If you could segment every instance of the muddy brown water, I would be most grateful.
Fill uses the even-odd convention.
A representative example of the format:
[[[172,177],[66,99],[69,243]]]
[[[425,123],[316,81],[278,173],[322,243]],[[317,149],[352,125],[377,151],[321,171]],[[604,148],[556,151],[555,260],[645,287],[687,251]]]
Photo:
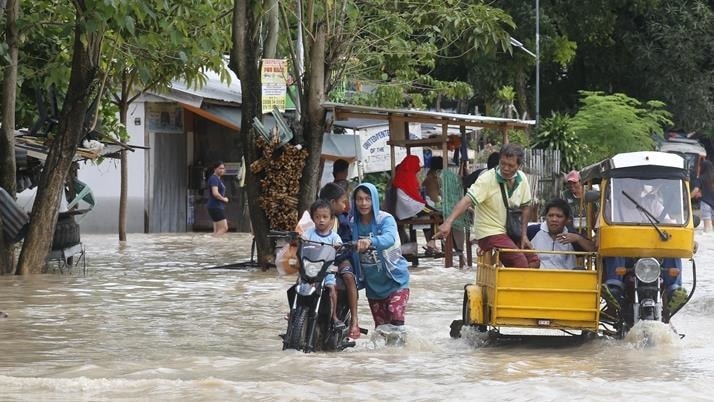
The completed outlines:
[[[644,346],[636,334],[623,341],[600,339],[581,344],[518,342],[488,346],[478,334],[468,330],[460,340],[449,338],[449,323],[460,316],[463,285],[473,280],[474,269],[443,268],[440,260],[423,260],[422,266],[412,270],[411,298],[407,315],[408,343],[404,348],[388,347],[370,336],[363,336],[354,348],[341,353],[304,353],[282,350],[278,334],[285,330],[285,291],[294,279],[255,269],[231,270],[207,270],[203,268],[248,260],[250,253],[250,236],[234,233],[218,239],[204,234],[155,235],[130,235],[127,243],[119,245],[115,235],[86,235],[83,239],[87,254],[87,271],[29,277],[0,277],[0,310],[9,315],[0,321],[0,400],[93,401],[156,400],[195,401],[234,400],[454,400],[477,399],[516,400],[713,400],[710,385],[714,372],[714,348],[711,344],[714,286],[711,268],[714,257],[714,235],[698,234],[697,291],[691,302],[672,320],[677,330],[686,335],[682,340],[660,326],[650,330],[656,334],[654,345]],[[362,293],[360,302],[361,324],[371,329],[369,311]]]

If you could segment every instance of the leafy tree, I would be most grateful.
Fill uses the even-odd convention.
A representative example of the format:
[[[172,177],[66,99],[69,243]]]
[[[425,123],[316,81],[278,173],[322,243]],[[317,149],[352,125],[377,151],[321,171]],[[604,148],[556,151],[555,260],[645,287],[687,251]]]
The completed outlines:
[[[351,58],[344,76],[375,88],[373,96],[363,94],[349,101],[355,103],[386,107],[433,107],[439,111],[446,105],[456,105],[457,110],[464,112],[468,109],[467,102],[474,94],[471,84],[467,83],[464,76],[439,75],[437,69],[441,60],[451,60],[461,64],[479,54],[508,50],[509,30],[515,26],[509,15],[502,10],[480,2],[450,1],[435,3],[422,3],[381,1],[359,8],[364,17],[364,32],[353,41],[355,57]]]
[[[5,34],[8,65],[4,67],[3,75],[2,98],[2,129],[0,133],[0,173],[0,187],[6,189],[10,196],[15,197],[16,187],[14,140],[15,124],[15,104],[17,82],[18,66],[19,33],[17,25],[20,0],[7,0],[5,7],[5,15],[6,23]],[[0,218],[0,274],[9,273],[13,264],[14,256],[9,246],[4,240],[2,216]]]
[[[58,211],[59,201],[78,144],[89,130],[99,127],[99,115],[113,117],[117,109],[101,103],[107,93],[117,103],[121,123],[125,123],[127,106],[144,90],[164,88],[174,78],[182,77],[191,82],[200,84],[203,79],[203,68],[225,72],[221,53],[226,47],[228,36],[216,23],[229,16],[228,1],[207,3],[196,0],[133,2],[107,2],[100,0],[82,0],[73,2],[72,7],[45,0],[24,2],[21,24],[27,38],[21,49],[21,63],[18,81],[26,84],[23,89],[56,86],[61,109],[59,126],[47,139],[51,149],[44,167],[31,217],[31,224],[21,252],[18,267],[20,273],[38,272],[42,270],[51,242]],[[26,111],[28,102],[21,102],[20,118],[29,124]],[[121,136],[122,130],[120,124],[111,124],[114,135]],[[110,126],[108,118],[101,126],[105,129]]]
[[[71,54],[71,71],[65,99],[60,114],[59,124],[44,165],[31,215],[31,222],[20,253],[17,269],[20,274],[38,273],[43,270],[52,242],[52,238],[58,214],[60,197],[80,139],[86,134],[87,112],[90,106],[100,95],[99,66],[103,39],[112,15],[123,15],[122,4],[108,4],[104,2],[84,1],[77,1],[73,3],[74,13],[74,20],[71,26],[74,37]]]
[[[496,48],[507,49],[508,43],[507,28],[513,25],[507,14],[484,3],[454,0],[432,3],[384,0],[366,2],[349,0],[323,2],[311,0],[280,1],[285,41],[285,53],[289,55],[298,90],[299,121],[295,139],[307,148],[308,156],[301,178],[299,208],[304,209],[313,201],[318,185],[318,169],[325,123],[325,111],[321,105],[333,90],[341,86],[347,76],[373,86],[381,85],[395,87],[381,90],[383,101],[396,104],[401,97],[395,88],[413,88],[419,77],[426,75],[433,69],[435,57],[445,49],[458,46],[469,52],[478,52]],[[236,0],[234,5],[233,38],[234,47],[231,53],[231,67],[240,77],[243,90],[242,141],[247,165],[257,159],[251,118],[259,116],[260,86],[258,67],[262,56],[260,27],[266,13],[266,3],[258,0]],[[246,182],[253,226],[257,243],[259,261],[266,261],[272,253],[270,244],[263,240],[268,225],[257,204],[259,194],[257,181],[249,173]],[[424,102],[424,92],[412,91],[417,94],[411,98],[416,103]]]
[[[588,153],[588,149],[576,134],[572,127],[571,119],[568,115],[556,112],[552,112],[550,117],[542,120],[540,123],[540,127],[533,144],[533,148],[559,150],[561,157],[561,170],[566,171],[574,169],[579,169],[584,166],[585,157]]]
[[[661,1],[660,7],[647,8],[640,29],[631,31],[625,36],[625,42],[633,51],[633,62],[628,67],[633,69],[639,79],[633,81],[639,84],[639,93],[649,98],[662,99],[673,114],[676,126],[692,131],[701,131],[714,137],[714,65],[711,61],[711,56],[714,51],[714,4],[703,0]]]
[[[230,0],[207,2],[191,0],[176,0],[169,3],[158,3],[155,8],[139,7],[131,8],[123,20],[132,35],[125,36],[120,32],[108,33],[108,49],[104,52],[109,56],[103,65],[107,79],[106,97],[118,107],[119,123],[116,135],[121,136],[125,131],[129,106],[143,93],[150,90],[159,91],[167,89],[173,79],[181,78],[200,87],[205,83],[204,69],[216,70],[224,81],[229,81],[222,55],[229,45],[229,33],[222,27],[221,22],[227,25],[230,8]],[[126,222],[128,182],[127,150],[120,153],[121,178],[118,229],[119,241],[126,241]]]
[[[499,112],[498,114],[504,117],[513,118],[513,113],[515,109],[514,103],[516,96],[516,94],[512,86],[505,85],[497,91],[497,97],[500,102],[498,106]]]
[[[260,67],[263,50],[261,46],[261,22],[266,11],[264,2],[259,0],[235,0],[233,6],[233,17],[231,29],[232,37],[232,48],[230,52],[230,68],[234,71],[241,81],[242,106],[241,125],[241,145],[246,166],[261,158],[256,144],[257,133],[253,126],[253,118],[261,118],[261,90]],[[259,206],[260,190],[258,178],[250,169],[246,169],[246,190],[247,198],[258,256],[258,260],[263,266],[267,266],[272,257],[272,245],[267,237],[269,226],[265,213]]]
[[[649,101],[644,103],[620,93],[609,95],[599,92],[582,91],[581,108],[571,120],[572,128],[576,133],[579,140],[589,148],[584,163],[593,163],[611,156],[619,152],[625,152],[647,150],[653,150],[655,146],[655,139],[663,137],[663,128],[672,124],[670,119],[671,114],[664,109],[665,104],[660,101]]]

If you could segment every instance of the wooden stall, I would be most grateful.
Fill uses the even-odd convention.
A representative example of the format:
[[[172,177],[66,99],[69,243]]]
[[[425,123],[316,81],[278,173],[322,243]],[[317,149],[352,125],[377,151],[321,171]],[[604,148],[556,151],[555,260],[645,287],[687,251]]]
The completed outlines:
[[[411,149],[418,147],[441,147],[443,156],[448,156],[448,126],[459,126],[462,131],[468,128],[487,128],[499,130],[503,136],[503,144],[508,143],[508,129],[525,129],[534,125],[536,121],[460,114],[400,109],[390,109],[334,103],[324,103],[323,107],[332,112],[335,120],[360,119],[369,119],[385,121],[389,124],[389,139],[387,143],[391,149],[391,166],[393,178],[396,165],[394,147],[401,147],[406,148],[407,154],[411,154]],[[436,125],[442,127],[440,136],[422,139],[409,139],[409,123],[423,123]],[[442,223],[443,217],[435,216],[417,220],[412,219],[397,222],[401,225],[424,224],[435,227]],[[445,247],[444,254],[446,267],[453,267],[453,244],[450,236]],[[466,250],[470,255],[470,248],[467,244]]]

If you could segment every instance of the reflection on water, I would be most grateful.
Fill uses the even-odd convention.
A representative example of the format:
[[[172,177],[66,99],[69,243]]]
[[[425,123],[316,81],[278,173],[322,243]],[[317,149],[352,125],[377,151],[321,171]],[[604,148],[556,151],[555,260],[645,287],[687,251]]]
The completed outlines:
[[[114,235],[91,235],[84,238],[87,254],[87,274],[54,274],[32,277],[0,277],[0,309],[10,316],[0,320],[0,390],[1,400],[222,400],[226,399],[303,400],[334,399],[363,400],[415,400],[473,399],[474,395],[489,395],[489,399],[548,400],[572,397],[622,399],[628,396],[652,400],[674,395],[682,399],[702,398],[709,395],[706,385],[714,372],[714,355],[708,338],[712,330],[713,275],[705,269],[714,259],[714,242],[702,236],[698,262],[698,290],[691,303],[673,320],[678,332],[688,335],[680,341],[662,326],[643,329],[651,341],[645,347],[635,331],[625,342],[602,339],[575,345],[546,345],[530,342],[490,344],[472,330],[459,340],[449,339],[449,322],[459,317],[464,284],[472,280],[474,271],[438,267],[439,260],[425,260],[424,266],[412,271],[412,291],[407,319],[408,345],[403,348],[386,347],[376,338],[364,335],[355,348],[339,353],[306,354],[282,350],[278,334],[284,331],[287,307],[284,292],[295,278],[278,278],[274,271],[203,269],[250,259],[250,236],[234,233],[218,239],[204,234],[175,235],[132,235],[126,244],[119,245]],[[360,302],[361,323],[371,330],[372,323],[363,293]]]

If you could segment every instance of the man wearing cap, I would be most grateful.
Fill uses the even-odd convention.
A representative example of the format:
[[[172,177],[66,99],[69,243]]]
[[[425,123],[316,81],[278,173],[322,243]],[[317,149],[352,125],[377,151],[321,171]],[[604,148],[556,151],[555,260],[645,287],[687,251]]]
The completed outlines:
[[[562,191],[561,198],[565,200],[570,208],[572,213],[572,221],[567,225],[570,230],[582,228],[584,224],[579,224],[580,221],[584,221],[585,216],[585,212],[581,205],[583,194],[583,187],[580,181],[580,173],[576,170],[571,170],[566,177],[566,189]]]

